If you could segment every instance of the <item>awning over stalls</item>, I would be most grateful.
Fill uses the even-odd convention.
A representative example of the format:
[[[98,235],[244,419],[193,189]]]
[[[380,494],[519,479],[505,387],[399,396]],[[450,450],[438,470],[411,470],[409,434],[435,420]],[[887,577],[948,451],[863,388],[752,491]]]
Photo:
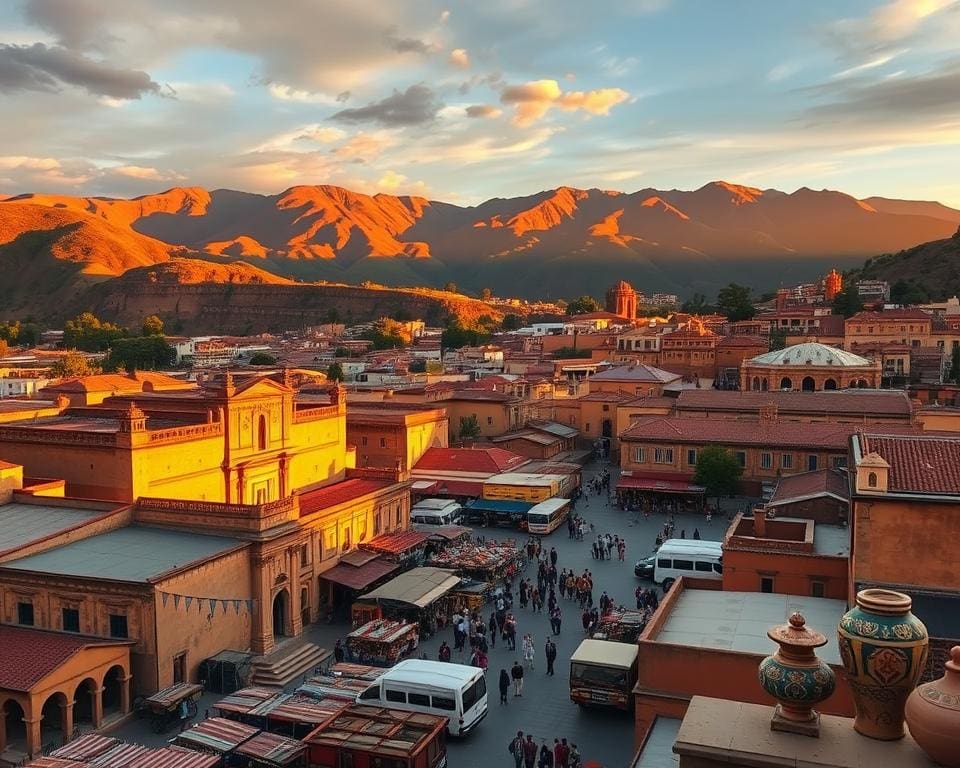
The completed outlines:
[[[353,590],[363,590],[380,579],[398,570],[400,566],[396,563],[392,563],[380,558],[376,558],[358,566],[339,563],[331,569],[322,573],[321,577],[326,580]]]
[[[236,752],[263,762],[279,766],[284,766],[294,762],[303,755],[307,748],[307,745],[298,740],[287,738],[273,733],[261,732],[237,748]]]
[[[461,578],[450,570],[426,567],[412,569],[400,575],[364,596],[363,601],[386,600],[403,603],[420,608],[424,608],[459,585]]]
[[[223,754],[231,752],[258,733],[259,729],[243,723],[218,717],[212,717],[198,723],[188,730],[181,733],[176,737],[176,741],[183,746],[188,746],[195,749]]]
[[[675,494],[704,494],[706,489],[702,486],[694,485],[691,478],[680,475],[668,477],[653,475],[646,475],[622,473],[616,486],[616,490],[634,490],[648,492]]]
[[[421,546],[429,539],[429,535],[416,530],[406,530],[382,534],[361,545],[363,548],[380,553],[399,556],[407,553]]]

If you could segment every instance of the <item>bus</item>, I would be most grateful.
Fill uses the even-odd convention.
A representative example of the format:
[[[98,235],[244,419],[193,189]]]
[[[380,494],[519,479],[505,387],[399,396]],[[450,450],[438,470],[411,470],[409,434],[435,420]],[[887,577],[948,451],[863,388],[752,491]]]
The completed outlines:
[[[633,703],[632,690],[637,681],[638,669],[638,646],[634,643],[624,643],[593,639],[584,639],[571,658],[570,677],[570,699],[581,706],[594,705],[613,707],[628,711]]]
[[[568,519],[570,512],[571,500],[564,498],[552,498],[535,505],[527,511],[527,529],[529,533],[538,534],[548,534],[555,530]]]

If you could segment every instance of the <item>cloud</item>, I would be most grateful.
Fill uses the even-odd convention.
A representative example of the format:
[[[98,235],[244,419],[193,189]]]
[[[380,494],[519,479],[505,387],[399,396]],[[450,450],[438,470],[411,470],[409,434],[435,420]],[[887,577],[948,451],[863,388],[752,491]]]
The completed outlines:
[[[407,179],[406,175],[399,174],[392,170],[387,170],[377,182],[378,188],[389,191],[393,191],[399,188]]]
[[[785,62],[775,66],[769,70],[766,76],[766,81],[772,83],[779,82],[792,76],[800,70],[799,64],[792,62]]]
[[[482,104],[484,105],[473,105],[466,107],[465,112],[468,118],[482,118],[493,119],[502,116],[502,110],[492,105]]]
[[[39,91],[56,92],[64,85],[81,87],[91,94],[119,99],[138,99],[145,93],[160,94],[160,87],[146,72],[115,67],[59,46],[47,46],[41,42],[28,46],[8,45],[0,44],[0,91]]]
[[[174,82],[167,84],[171,93],[179,100],[207,104],[229,100],[236,95],[235,90],[225,83],[214,81],[203,81],[199,82]]]
[[[866,17],[841,19],[827,25],[825,31],[828,41],[847,56],[856,58],[868,53],[881,53],[898,47],[903,42],[923,32],[928,23],[944,11],[958,8],[958,0],[892,0],[874,9]]]
[[[424,84],[411,85],[405,92],[396,91],[390,96],[362,107],[342,110],[334,114],[331,119],[352,123],[371,122],[390,127],[421,125],[433,121],[442,106],[431,89]]]
[[[342,159],[361,162],[371,162],[377,160],[384,151],[396,145],[399,141],[396,137],[384,131],[378,131],[373,133],[360,132],[352,136],[342,144],[331,151],[335,156]]]
[[[458,48],[451,51],[448,59],[450,64],[457,67],[466,69],[470,67],[470,58],[468,52],[462,48]]]
[[[400,37],[395,27],[385,31],[384,37],[389,48],[399,53],[417,53],[423,55],[434,53],[441,49],[435,44],[429,43],[418,38],[408,37]]]
[[[835,79],[841,79],[883,66],[907,51],[902,50],[886,54],[879,55],[868,60],[862,63],[845,69],[831,76]]]
[[[182,181],[185,177],[179,174],[172,172],[164,172],[153,167],[133,165],[111,167],[108,172],[126,177],[140,180],[161,182],[170,181]]]
[[[269,83],[268,90],[271,96],[277,100],[302,103],[314,103],[331,105],[339,102],[339,96],[332,97],[323,93],[316,92],[300,89],[296,89],[288,85],[280,83]]]
[[[594,115],[608,115],[611,108],[629,98],[629,94],[621,88],[607,88],[588,91],[572,91],[564,93],[556,80],[545,79],[518,85],[507,85],[501,92],[501,103],[514,105],[514,123],[521,126],[532,124],[544,116],[554,106],[567,111],[581,110]]]
[[[88,182],[96,176],[96,170],[88,162],[80,160],[63,161],[50,157],[12,155],[10,156],[0,156],[0,170],[3,174],[3,182],[6,187],[33,190],[50,185],[63,186],[77,186]]]
[[[52,170],[60,167],[59,161],[53,158],[47,157],[42,158],[38,157],[20,156],[0,156],[0,170],[4,171],[25,169],[26,170],[39,170],[43,171]]]

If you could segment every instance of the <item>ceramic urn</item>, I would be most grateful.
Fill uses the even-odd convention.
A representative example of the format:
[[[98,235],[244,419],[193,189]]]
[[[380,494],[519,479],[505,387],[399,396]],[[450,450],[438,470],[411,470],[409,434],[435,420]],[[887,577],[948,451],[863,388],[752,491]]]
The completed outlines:
[[[944,676],[936,680],[920,684],[910,695],[904,708],[907,725],[913,738],[932,760],[945,768],[960,768],[960,646],[954,646],[950,652],[950,660],[946,663]]]
[[[838,627],[838,638],[841,657],[855,705],[854,727],[859,733],[875,739],[890,740],[902,738],[904,734],[904,707],[907,699],[915,687],[927,664],[928,636],[925,625],[911,613],[912,601],[908,595],[885,589],[864,589],[857,594],[856,605],[843,616]]]

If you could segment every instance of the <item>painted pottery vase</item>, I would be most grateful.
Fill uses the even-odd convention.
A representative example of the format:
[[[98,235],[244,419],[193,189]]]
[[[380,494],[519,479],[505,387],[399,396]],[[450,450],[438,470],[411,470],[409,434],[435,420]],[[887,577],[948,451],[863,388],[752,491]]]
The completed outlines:
[[[827,638],[822,634],[806,627],[804,618],[798,611],[790,616],[787,624],[771,628],[766,635],[780,646],[775,653],[762,661],[759,667],[759,680],[762,687],[778,702],[771,725],[772,729],[817,735],[819,716],[812,706],[828,698],[835,690],[835,675],[828,665],[816,656],[815,649],[826,644]]]
[[[946,662],[944,676],[931,682],[921,684],[910,694],[905,707],[906,723],[915,741],[933,761],[946,768],[960,768],[960,646],[954,646],[950,652],[950,661]]]
[[[908,697],[915,687],[926,665],[928,646],[928,634],[925,625],[911,613],[912,601],[908,595],[886,589],[864,589],[857,594],[856,605],[843,616],[837,628],[840,654],[855,704],[854,728],[861,734],[875,739],[890,740],[903,738],[904,707]]]

